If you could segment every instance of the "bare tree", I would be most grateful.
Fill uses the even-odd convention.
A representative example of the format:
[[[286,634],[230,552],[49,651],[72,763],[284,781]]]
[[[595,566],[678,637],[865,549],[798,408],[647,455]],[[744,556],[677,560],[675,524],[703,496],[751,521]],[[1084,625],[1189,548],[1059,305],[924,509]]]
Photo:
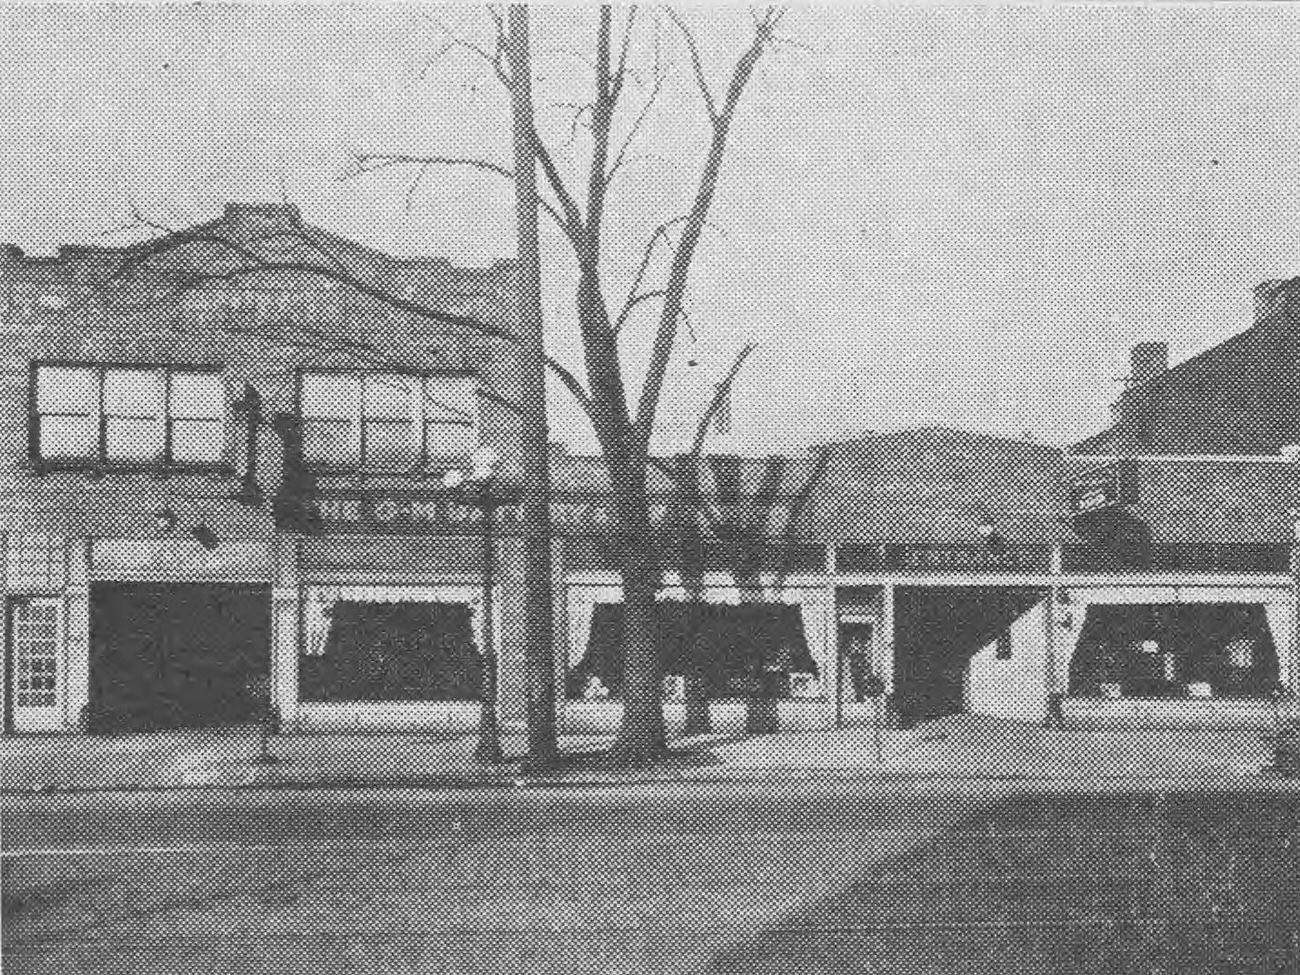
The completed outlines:
[[[413,185],[433,167],[465,167],[516,181],[522,257],[527,257],[530,153],[549,193],[535,202],[554,224],[573,253],[578,273],[575,307],[585,375],[582,379],[543,351],[536,323],[535,284],[527,259],[520,263],[523,326],[506,327],[468,313],[451,312],[417,296],[394,291],[383,279],[337,259],[305,228],[279,228],[267,240],[227,239],[206,226],[166,234],[132,250],[104,285],[136,296],[152,265],[176,247],[203,245],[213,252],[212,265],[171,278],[164,289],[174,297],[211,285],[303,276],[341,286],[397,312],[519,347],[558,378],[590,420],[607,467],[626,610],[622,652],[624,719],[612,753],[615,761],[633,763],[652,758],[665,749],[661,669],[654,633],[655,598],[662,581],[653,528],[647,477],[652,464],[677,473],[651,456],[650,449],[669,365],[683,323],[693,262],[709,217],[734,120],[757,63],[775,43],[783,12],[775,7],[751,13],[751,34],[720,90],[709,82],[697,40],[685,21],[670,9],[663,14],[685,48],[692,82],[707,119],[703,159],[689,192],[689,209],[662,221],[651,231],[624,298],[612,299],[607,281],[616,277],[603,263],[610,186],[630,161],[633,144],[662,89],[664,77],[657,51],[647,93],[636,107],[625,94],[635,71],[629,60],[640,21],[636,8],[629,9],[616,30],[613,11],[607,5],[597,12],[592,99],[575,109],[574,135],[580,118],[590,149],[582,201],[540,135],[531,103],[528,51],[519,45],[529,29],[523,11],[487,9],[496,31],[492,48],[452,37],[449,43],[482,58],[511,94],[516,126],[516,171],[488,160],[435,155],[357,154],[348,176],[394,167],[415,168]],[[619,337],[633,315],[658,306],[655,328],[636,397]],[[530,597],[530,675],[537,680],[552,657],[549,598],[544,611],[539,588]],[[301,335],[291,341],[344,350],[362,361],[391,361],[383,347],[334,335]],[[540,579],[543,547],[548,539],[539,498],[530,501],[530,564]],[[521,398],[496,389],[486,394],[524,414],[537,409],[535,373]],[[545,436],[545,422],[531,424],[524,449],[535,465]],[[544,692],[534,689],[533,718],[551,709]],[[545,727],[534,741],[543,758],[552,750]],[[728,377],[728,384],[749,350],[743,350]],[[631,120],[616,140],[617,124]],[[550,549],[545,552],[549,587]]]
[[[575,108],[573,135],[579,118],[589,141],[584,200],[575,190],[576,182],[563,173],[535,125],[532,132],[535,154],[551,196],[545,207],[571,249],[577,268],[575,306],[586,381],[582,396],[606,465],[611,488],[624,603],[622,696],[625,716],[612,752],[616,762],[633,763],[656,757],[666,746],[661,697],[662,675],[655,635],[655,598],[662,582],[651,519],[647,476],[652,462],[650,449],[668,369],[683,321],[694,259],[713,204],[733,122],[757,64],[773,44],[784,12],[774,7],[752,13],[752,33],[720,90],[710,83],[697,39],[684,20],[670,8],[664,13],[682,42],[708,125],[702,164],[694,179],[687,212],[667,218],[652,230],[627,296],[617,303],[611,296],[604,260],[609,193],[612,183],[628,161],[631,145],[661,90],[664,78],[657,57],[648,94],[636,108],[625,97],[633,70],[629,59],[638,27],[638,10],[630,8],[616,29],[614,11],[606,5],[599,10],[595,31],[591,97]],[[635,310],[658,305],[657,323],[636,396],[620,345],[620,333]],[[371,154],[357,157],[359,171],[395,166],[470,165],[490,172],[502,168],[481,160]],[[509,90],[517,84],[502,56],[507,36],[500,14],[492,13],[498,40],[493,51],[456,38],[455,43],[483,58]],[[615,140],[616,123],[626,108],[633,118],[624,138]],[[671,252],[665,266],[655,260],[667,245]]]

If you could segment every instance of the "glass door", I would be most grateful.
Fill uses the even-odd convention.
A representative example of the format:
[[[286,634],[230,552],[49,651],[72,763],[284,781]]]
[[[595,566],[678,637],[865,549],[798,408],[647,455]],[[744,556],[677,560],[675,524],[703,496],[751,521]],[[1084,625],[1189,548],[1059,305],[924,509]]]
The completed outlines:
[[[10,721],[15,732],[61,730],[61,677],[62,617],[60,600],[52,598],[18,598],[10,601]]]

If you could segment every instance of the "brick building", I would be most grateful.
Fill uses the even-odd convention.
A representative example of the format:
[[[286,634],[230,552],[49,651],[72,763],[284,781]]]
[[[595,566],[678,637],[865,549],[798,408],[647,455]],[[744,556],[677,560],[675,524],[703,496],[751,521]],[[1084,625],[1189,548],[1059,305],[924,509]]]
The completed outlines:
[[[439,477],[482,443],[496,447],[503,477],[518,476],[517,418],[481,391],[510,387],[519,361],[509,346],[396,310],[326,277],[284,268],[323,267],[377,289],[503,326],[510,321],[511,267],[458,268],[445,261],[392,259],[304,224],[293,206],[229,205],[217,220],[130,248],[63,247],[55,257],[31,257],[12,247],[0,254],[0,297],[7,351],[0,394],[0,512],[6,612],[5,728],[19,731],[175,727],[247,719],[265,682],[289,724],[364,721],[386,705],[433,724],[473,721],[481,564],[468,524],[433,538],[386,533],[387,506],[362,531],[309,531],[299,517],[309,504],[366,492],[409,498],[436,497]],[[513,648],[519,641],[510,540],[504,540],[501,645]],[[502,700],[518,699],[518,668],[504,668]],[[322,620],[333,613],[342,621],[329,646],[321,638]],[[282,271],[247,273],[269,261]]]
[[[1300,688],[1300,636],[1297,632],[1297,553],[1300,543],[1300,278],[1262,283],[1255,289],[1256,319],[1249,329],[1171,369],[1163,343],[1144,342],[1132,349],[1132,373],[1114,408],[1114,425],[1073,447],[1065,469],[1074,487],[1074,540],[1063,549],[1064,574],[1058,613],[1071,649],[1055,682],[1080,720],[1265,721],[1275,687]]]

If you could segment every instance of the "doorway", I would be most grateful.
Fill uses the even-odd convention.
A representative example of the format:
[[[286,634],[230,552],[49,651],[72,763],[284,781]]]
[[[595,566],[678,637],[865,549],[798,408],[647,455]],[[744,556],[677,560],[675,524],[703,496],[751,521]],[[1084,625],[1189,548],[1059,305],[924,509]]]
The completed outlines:
[[[268,675],[270,652],[270,595],[267,587],[196,584],[166,585],[102,584],[91,587],[91,657],[88,731],[142,731],[238,724],[253,719],[258,703],[254,685]]]

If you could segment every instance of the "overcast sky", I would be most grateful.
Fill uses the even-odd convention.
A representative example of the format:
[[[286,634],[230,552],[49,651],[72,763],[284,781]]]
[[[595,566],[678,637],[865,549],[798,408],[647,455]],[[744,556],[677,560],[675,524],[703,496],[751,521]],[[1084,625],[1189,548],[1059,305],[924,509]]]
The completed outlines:
[[[698,343],[683,345],[669,388],[664,442],[681,432],[739,344],[760,343],[736,391],[735,434],[756,450],[853,432],[939,424],[1065,443],[1104,426],[1132,342],[1167,339],[1177,361],[1250,325],[1253,284],[1300,273],[1300,7],[1289,4],[791,7],[782,32],[794,42],[763,62],[742,105],[707,238],[694,274],[691,307]],[[474,8],[309,6],[4,7],[0,11],[0,101],[6,114],[0,148],[0,240],[42,253],[64,242],[119,242],[132,200],[157,220],[180,225],[214,216],[226,200],[292,200],[312,223],[395,254],[449,255],[460,263],[485,263],[514,251],[507,187],[482,173],[433,173],[411,194],[402,174],[340,181],[350,150],[474,154],[509,162],[507,103],[471,56],[438,54],[446,30],[483,37],[487,18]],[[634,264],[646,231],[674,209],[699,166],[702,117],[678,34],[648,13],[636,52],[644,68],[657,40],[672,74],[637,161],[617,185],[610,225],[610,263]],[[547,8],[534,11],[541,103],[581,101],[592,12]],[[743,43],[748,16],[740,9],[691,12],[716,86]],[[559,356],[575,361],[568,265],[555,238],[548,241],[550,339]],[[570,164],[582,161],[563,107],[547,108],[547,135]],[[556,406],[557,434],[576,442],[584,432],[571,410]],[[651,321],[628,334],[633,356]]]

